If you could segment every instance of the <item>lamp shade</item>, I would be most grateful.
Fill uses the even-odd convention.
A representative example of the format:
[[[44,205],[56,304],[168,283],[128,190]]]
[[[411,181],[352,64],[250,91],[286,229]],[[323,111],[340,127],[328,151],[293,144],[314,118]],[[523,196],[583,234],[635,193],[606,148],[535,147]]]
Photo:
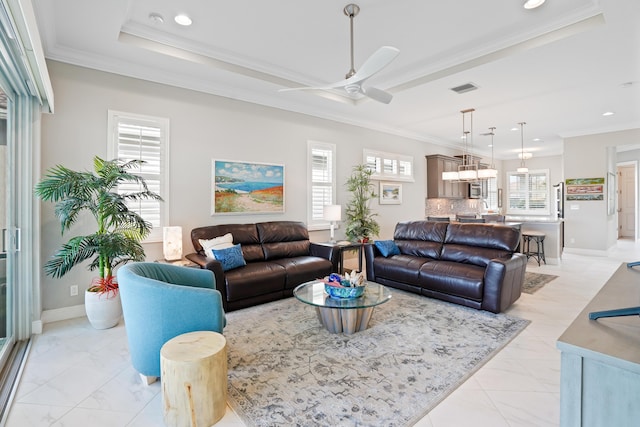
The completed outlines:
[[[341,205],[325,205],[323,208],[323,219],[330,221],[341,221]]]
[[[178,260],[182,258],[182,228],[179,226],[169,226],[163,228],[163,253],[165,260],[171,261]]]
[[[445,171],[447,172],[442,172],[442,179],[446,181],[455,181],[459,180],[459,176],[457,171]]]
[[[469,169],[465,170],[461,170],[458,172],[460,180],[476,180],[478,177],[477,171],[473,169]]]
[[[496,178],[497,176],[498,171],[496,169],[492,168],[487,168],[485,169],[478,169],[477,174],[479,179]]]

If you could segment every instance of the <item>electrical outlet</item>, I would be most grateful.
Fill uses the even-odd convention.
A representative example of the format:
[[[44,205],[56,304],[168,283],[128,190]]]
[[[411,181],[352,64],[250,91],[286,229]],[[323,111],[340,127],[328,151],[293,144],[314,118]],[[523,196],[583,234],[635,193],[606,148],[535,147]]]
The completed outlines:
[[[70,296],[77,296],[78,294],[78,285],[74,285],[70,286]]]

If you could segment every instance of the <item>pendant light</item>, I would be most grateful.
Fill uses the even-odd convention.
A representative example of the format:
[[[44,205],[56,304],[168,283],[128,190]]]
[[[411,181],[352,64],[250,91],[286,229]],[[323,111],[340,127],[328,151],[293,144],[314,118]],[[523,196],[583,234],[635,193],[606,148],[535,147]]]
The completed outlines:
[[[478,172],[478,178],[483,179],[496,178],[498,172],[494,164],[494,139],[495,131],[496,127],[489,127],[490,132],[485,135],[491,135],[491,163],[489,168],[482,169],[478,169],[477,174]]]
[[[473,112],[476,110],[474,108],[463,110],[461,112],[463,116],[463,124],[464,146],[462,165],[458,167],[459,180],[464,181],[477,181],[478,177],[478,171],[477,164],[472,162],[472,157],[469,153],[473,143]],[[465,119],[467,113],[469,113],[470,121],[470,130],[466,130]]]
[[[520,122],[519,124],[521,128],[521,163],[520,167],[517,168],[517,172],[520,173],[528,173],[528,168],[527,168],[525,163],[524,148],[524,144],[523,129],[526,122]]]

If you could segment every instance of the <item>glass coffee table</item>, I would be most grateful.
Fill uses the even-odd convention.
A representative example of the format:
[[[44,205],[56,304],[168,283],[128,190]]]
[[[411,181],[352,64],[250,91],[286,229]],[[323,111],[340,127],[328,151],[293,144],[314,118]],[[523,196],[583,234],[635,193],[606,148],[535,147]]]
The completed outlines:
[[[365,282],[366,286],[364,294],[357,298],[332,298],[324,291],[324,281],[312,281],[300,285],[294,289],[293,294],[299,300],[305,303],[316,307],[316,311],[320,322],[330,333],[339,333],[352,334],[366,329],[372,316],[375,307],[390,300],[392,295],[386,287],[374,282]]]

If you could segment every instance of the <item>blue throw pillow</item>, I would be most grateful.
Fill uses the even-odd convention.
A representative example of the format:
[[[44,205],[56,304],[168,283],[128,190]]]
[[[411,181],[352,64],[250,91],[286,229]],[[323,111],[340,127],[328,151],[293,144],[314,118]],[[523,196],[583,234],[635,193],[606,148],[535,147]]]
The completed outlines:
[[[374,243],[378,250],[381,252],[382,256],[387,257],[400,254],[399,248],[393,240],[383,240],[379,241],[375,241]]]
[[[236,244],[231,247],[223,249],[212,249],[215,259],[219,261],[222,265],[223,271],[225,271],[240,267],[246,265],[240,244]]]

